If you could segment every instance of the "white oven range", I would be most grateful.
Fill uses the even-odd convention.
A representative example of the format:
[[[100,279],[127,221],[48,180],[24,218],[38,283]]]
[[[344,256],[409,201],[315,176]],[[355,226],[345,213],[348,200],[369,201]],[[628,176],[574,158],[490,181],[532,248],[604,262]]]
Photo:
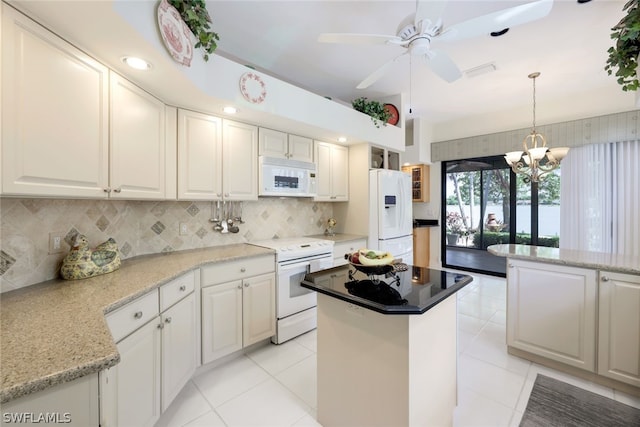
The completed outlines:
[[[318,271],[333,266],[333,241],[313,238],[302,237],[300,238],[287,238],[255,241],[248,244],[274,249],[276,253],[276,303],[277,323],[276,334],[272,339],[273,343],[280,344],[317,327],[317,296],[315,292],[302,287],[300,284],[307,273]]]

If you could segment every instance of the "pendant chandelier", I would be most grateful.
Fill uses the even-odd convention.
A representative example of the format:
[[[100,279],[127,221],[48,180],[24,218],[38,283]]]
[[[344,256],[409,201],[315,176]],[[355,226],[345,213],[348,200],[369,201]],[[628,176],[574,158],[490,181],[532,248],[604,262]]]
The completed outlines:
[[[515,151],[506,153],[504,157],[508,164],[516,174],[523,174],[525,183],[534,182],[539,182],[549,173],[560,166],[561,161],[569,151],[569,147],[548,148],[544,136],[536,131],[536,120],[535,109],[536,105],[535,90],[535,79],[540,76],[540,72],[535,72],[528,75],[529,78],[533,80],[533,128],[531,133],[524,138],[523,145],[524,151]]]

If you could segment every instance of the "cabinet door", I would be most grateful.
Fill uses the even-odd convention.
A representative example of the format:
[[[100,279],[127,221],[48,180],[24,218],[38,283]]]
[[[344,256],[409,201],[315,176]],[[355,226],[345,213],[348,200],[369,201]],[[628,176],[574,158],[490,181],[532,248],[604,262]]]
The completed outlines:
[[[333,145],[331,152],[331,183],[332,201],[347,201],[349,197],[348,196],[348,148],[343,146]]]
[[[110,131],[110,197],[122,199],[162,199],[166,198],[165,187],[166,159],[165,128],[165,108],[162,102],[120,76],[112,72],[110,76]]]
[[[413,265],[419,267],[429,267],[430,250],[430,232],[429,228],[425,227],[418,227],[413,229],[413,244],[414,260]]]
[[[266,274],[244,280],[243,301],[243,345],[247,346],[272,336],[276,334],[275,289],[275,274]]]
[[[101,416],[101,425],[106,427],[127,426],[153,426],[159,418],[161,413],[160,404],[160,359],[161,334],[159,318],[157,317],[117,344],[121,359],[119,363],[101,374],[101,389],[100,394]]]
[[[197,365],[197,337],[196,312],[195,294],[193,293],[163,313],[161,319],[163,323],[162,338],[162,411],[164,412],[194,373]]]
[[[227,200],[258,200],[258,161],[257,156],[258,150],[257,127],[242,123],[227,120],[223,120],[223,197]]]
[[[598,374],[640,387],[640,276],[635,276],[603,271],[600,273],[599,306],[599,333]]]
[[[203,288],[201,301],[202,307],[202,363],[205,364],[235,351],[242,349],[242,281],[238,280],[228,283]]]
[[[259,136],[259,155],[263,156],[279,158],[288,158],[288,147],[287,134],[283,132],[273,130],[264,128],[259,128],[258,134]]]
[[[317,168],[316,185],[317,194],[314,199],[318,201],[331,201],[331,145],[326,143],[315,141],[315,156]]]
[[[313,153],[314,152],[312,139],[296,135],[291,135],[291,133],[288,137],[288,156],[290,159],[308,162],[313,163]]]
[[[222,120],[216,117],[181,109],[178,113],[178,199],[185,200],[218,200],[222,198]]]
[[[2,194],[9,195],[57,196],[105,198],[108,185],[108,106],[109,96],[108,69],[96,61],[6,5],[2,2]]]
[[[507,344],[516,348],[589,371],[595,372],[596,305],[596,271],[592,270],[542,263],[530,262],[508,259],[507,337]]]

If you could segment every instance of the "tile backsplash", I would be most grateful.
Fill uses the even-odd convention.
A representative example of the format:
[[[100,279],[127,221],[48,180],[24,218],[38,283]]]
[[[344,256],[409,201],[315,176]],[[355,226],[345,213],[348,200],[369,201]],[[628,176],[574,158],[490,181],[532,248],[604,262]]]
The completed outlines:
[[[147,254],[208,247],[266,239],[319,234],[324,231],[326,222],[333,214],[333,203],[320,203],[305,199],[262,198],[257,201],[242,202],[242,219],[246,222],[239,225],[239,232],[224,234],[214,230],[211,221],[213,207],[211,202],[166,201],[121,201],[0,198],[0,293],[59,277],[60,263],[68,251],[75,235],[79,233],[86,235],[92,248],[112,236],[116,240],[123,259]],[[49,254],[49,233],[59,233],[64,236],[63,253]],[[180,235],[180,224],[186,225],[186,234]]]

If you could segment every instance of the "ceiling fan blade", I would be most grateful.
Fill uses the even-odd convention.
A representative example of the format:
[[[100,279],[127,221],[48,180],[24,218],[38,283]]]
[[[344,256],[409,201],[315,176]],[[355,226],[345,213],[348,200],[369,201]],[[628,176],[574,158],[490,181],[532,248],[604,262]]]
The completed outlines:
[[[356,44],[387,44],[401,41],[400,37],[388,35],[365,34],[343,33],[321,33],[318,38],[318,42],[329,43]]]
[[[394,58],[390,61],[386,63],[376,70],[366,78],[359,84],[358,83],[357,89],[364,89],[368,87],[380,79],[383,75],[387,73],[394,63],[398,61],[402,57],[408,53],[404,51],[404,53]]]
[[[487,34],[494,31],[499,31],[505,28],[512,27],[543,18],[549,14],[553,5],[553,0],[540,0],[535,2],[529,3],[495,12],[465,21],[450,27],[437,36],[437,40],[442,41],[451,41],[460,40]]]
[[[435,74],[446,81],[450,83],[462,77],[462,74],[458,67],[446,53],[436,50],[431,50],[426,56],[425,54],[426,63]]]
[[[416,0],[416,11],[414,21],[414,25],[420,32],[424,31],[424,27],[419,24],[425,20],[429,20],[434,25],[442,16],[447,4],[446,0],[441,1],[423,0]]]

